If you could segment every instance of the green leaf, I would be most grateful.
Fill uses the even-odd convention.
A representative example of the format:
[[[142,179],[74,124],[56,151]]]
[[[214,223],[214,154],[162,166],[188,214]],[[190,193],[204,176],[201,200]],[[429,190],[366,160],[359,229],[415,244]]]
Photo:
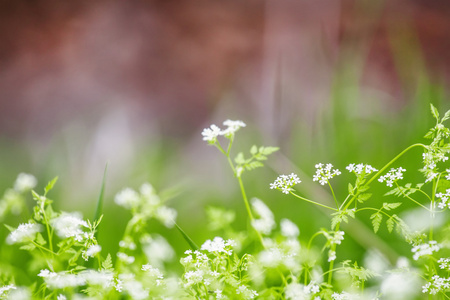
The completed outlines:
[[[393,217],[390,217],[386,222],[387,228],[389,233],[393,233],[392,232],[394,228],[394,222]]]
[[[258,161],[252,161],[254,162],[250,162],[250,163],[245,165],[245,168],[248,170],[252,170],[259,167],[263,167],[264,166],[263,163],[262,163]]]
[[[348,183],[348,193],[351,195],[353,195],[353,187],[351,183]]]
[[[362,186],[361,185],[358,189],[359,192],[364,192],[370,189],[370,186],[366,185]]]
[[[238,164],[243,164],[245,163],[245,159],[243,154],[241,151],[240,154],[239,152],[235,158],[235,163]]]
[[[269,155],[279,150],[279,147],[260,147],[259,151],[260,153],[265,155]]]
[[[113,267],[111,255],[110,256],[109,252],[106,258],[102,263],[102,268],[105,270],[109,271],[113,271],[114,269]]]
[[[400,206],[401,205],[403,204],[399,202],[396,203],[383,203],[383,207],[385,210],[389,210],[394,209]]]
[[[256,145],[253,145],[250,150],[250,152],[253,156],[254,155],[258,152],[258,149]]]
[[[448,110],[445,114],[441,121],[442,122],[450,118],[450,110]]]
[[[179,231],[183,237],[189,245],[190,246],[192,250],[198,250],[199,248],[191,238],[177,225],[179,224],[174,223],[176,227]]]
[[[52,189],[53,189],[54,186],[58,179],[58,177],[56,177],[52,179],[47,185],[44,190],[45,190],[44,196]]]
[[[36,243],[42,246],[43,244],[44,246],[47,242],[43,237],[41,233],[37,233]]]
[[[370,218],[372,221],[373,228],[375,233],[378,231],[383,217],[381,213],[377,212],[370,216]]]
[[[32,251],[37,248],[36,247],[36,246],[30,243],[31,244],[27,244],[20,247],[19,249],[29,251],[31,252]]]
[[[359,194],[357,198],[358,201],[362,203],[363,202],[369,199],[372,195],[372,193],[362,193],[364,194]]]
[[[432,106],[434,105],[430,103],[430,106],[432,114],[439,123],[439,113],[437,109],[435,108],[437,107]]]

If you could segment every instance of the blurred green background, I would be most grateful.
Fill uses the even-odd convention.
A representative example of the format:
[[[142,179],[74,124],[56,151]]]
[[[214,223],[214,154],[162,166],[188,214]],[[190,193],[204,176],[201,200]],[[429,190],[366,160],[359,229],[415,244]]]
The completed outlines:
[[[226,119],[241,119],[248,125],[237,134],[233,152],[248,151],[253,144],[280,147],[263,168],[244,174],[248,196],[261,198],[273,211],[277,220],[287,217],[299,225],[303,241],[322,227],[329,228],[329,216],[312,206],[268,188],[278,174],[296,172],[303,182],[298,187],[299,193],[323,203],[332,201],[328,190],[312,181],[315,163],[331,163],[344,173],[331,182],[340,200],[346,196],[348,182],[354,180],[344,168],[350,163],[367,163],[379,168],[410,144],[424,141],[422,137],[433,124],[428,103],[433,103],[442,112],[450,108],[448,89],[450,58],[450,8],[446,1],[330,1],[228,1],[224,2],[190,1],[87,2],[65,3],[58,1],[5,1],[0,4],[0,181],[1,191],[11,186],[19,172],[33,173],[39,180],[39,190],[56,175],[60,180],[51,195],[57,209],[81,211],[86,218],[93,218],[105,165],[109,165],[106,181],[104,217],[99,233],[100,244],[109,252],[115,252],[130,214],[114,204],[114,195],[125,187],[137,188],[147,180],[160,192],[174,194],[168,205],[177,209],[179,225],[199,244],[217,234],[207,230],[205,207],[215,205],[236,211],[235,230],[246,229],[246,214],[238,186],[226,161],[219,152],[202,141],[200,132],[213,123],[219,125]],[[396,235],[380,229],[379,239],[372,235],[368,215],[361,214],[363,221],[350,223],[341,251],[345,258],[360,259],[365,249],[378,248],[393,261],[400,256],[410,256],[409,246]],[[395,165],[406,168],[405,182],[419,182],[421,153],[412,151]],[[148,231],[162,233],[180,254],[188,247],[176,230],[169,230],[155,222],[150,224]],[[374,207],[395,199],[381,197],[387,188],[376,184]],[[3,222],[14,226],[25,221],[12,217]],[[8,230],[0,228],[0,239],[4,240]],[[407,202],[403,210],[414,207]]]

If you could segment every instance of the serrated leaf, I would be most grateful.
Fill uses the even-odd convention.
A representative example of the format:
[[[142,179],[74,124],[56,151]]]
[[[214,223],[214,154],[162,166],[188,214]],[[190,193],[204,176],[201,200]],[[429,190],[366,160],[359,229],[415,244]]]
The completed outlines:
[[[350,217],[355,218],[355,211],[352,209],[346,211],[347,213]]]
[[[432,114],[439,123],[439,113],[437,109],[435,108],[437,107],[432,106],[434,105],[430,103],[430,106]]]
[[[348,183],[348,193],[351,195],[353,195],[353,187],[351,183]]]
[[[235,158],[235,163],[238,164],[243,164],[245,163],[245,159],[243,154],[241,151],[240,154],[239,152]]]
[[[246,169],[248,170],[252,170],[259,167],[263,167],[264,166],[261,162],[257,161],[252,161],[254,162],[250,162],[250,163],[245,165]]]
[[[403,204],[400,202],[396,202],[398,203],[383,203],[383,207],[385,210],[389,210],[394,209],[400,206],[401,205]]]
[[[359,194],[357,198],[358,201],[362,203],[363,202],[368,200],[372,195],[372,193],[362,193],[364,194]]]
[[[31,244],[27,244],[20,247],[19,249],[29,251],[31,252],[32,251],[36,248],[36,246],[30,243]]]
[[[442,122],[450,118],[450,110],[448,110],[445,114],[441,121]]]
[[[86,269],[88,269],[84,266],[77,265],[74,269],[71,270],[74,271],[81,271]]]
[[[51,180],[47,185],[44,190],[45,191],[44,195],[45,195],[52,189],[53,189],[54,186],[58,179],[58,176],[57,176]]]
[[[279,147],[261,147],[259,152],[262,154],[266,155],[266,156],[271,154],[279,150]]]
[[[358,189],[359,192],[364,192],[370,189],[370,186],[366,185],[362,186],[361,185]]]
[[[383,217],[381,213],[377,212],[370,216],[370,218],[372,221],[373,228],[375,233],[378,231]]]
[[[257,146],[255,145],[253,145],[250,150],[250,152],[253,156],[254,155],[258,152]]]
[[[395,223],[392,217],[390,218],[386,221],[386,225],[389,233],[392,233],[393,229],[394,229],[394,225]]]
[[[40,199],[40,195],[38,194],[33,190],[31,190],[32,196],[35,201],[39,200]]]
[[[105,270],[109,271],[113,271],[113,267],[111,255],[110,256],[109,252],[106,258],[102,263],[102,268]]]
[[[43,237],[41,233],[37,233],[36,242],[37,244],[41,245],[41,246],[46,244],[47,242]]]

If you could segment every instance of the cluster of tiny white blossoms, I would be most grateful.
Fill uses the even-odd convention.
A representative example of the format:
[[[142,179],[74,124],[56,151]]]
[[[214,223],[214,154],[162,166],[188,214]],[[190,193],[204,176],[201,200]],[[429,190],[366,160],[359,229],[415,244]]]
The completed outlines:
[[[215,237],[212,241],[210,240],[205,241],[203,245],[201,246],[201,250],[205,250],[209,252],[218,253],[224,253],[228,255],[232,255],[232,250],[231,248],[236,245],[235,241],[231,239],[229,239],[225,241],[223,238],[219,237]]]
[[[441,269],[446,270],[450,270],[450,258],[442,258],[438,260],[440,270]]]
[[[257,214],[258,218],[253,219],[251,224],[255,229],[257,231],[265,235],[269,235],[275,227],[276,225],[272,211],[259,199],[255,198],[252,198],[251,201],[252,210]]]
[[[203,140],[208,142],[209,143],[213,144],[217,141],[217,137],[220,136],[231,137],[237,131],[242,127],[246,127],[245,123],[239,120],[227,120],[223,122],[223,125],[227,126],[227,128],[223,130],[214,124],[212,124],[209,128],[205,128],[202,132]]]
[[[427,243],[421,244],[413,247],[411,251],[414,253],[413,258],[414,260],[418,260],[421,257],[427,255],[432,255],[434,251],[435,252],[439,251],[441,249],[441,245],[436,242],[438,241],[430,241]]]
[[[281,190],[284,194],[289,194],[289,192],[293,190],[292,187],[297,184],[301,182],[301,181],[296,174],[292,173],[289,175],[279,175],[276,180],[272,183],[270,185],[270,189],[274,189]]]
[[[364,172],[365,175],[368,175],[374,172],[375,172],[379,171],[371,166],[372,165],[365,164],[359,163],[361,164],[357,164],[351,163],[353,164],[349,164],[346,168],[349,172],[352,172],[358,175],[362,174]]]
[[[394,182],[395,182],[398,180],[403,179],[403,172],[407,171],[406,170],[406,169],[400,167],[396,169],[395,168],[391,168],[391,170],[386,174],[378,179],[379,182],[386,182],[386,184],[388,187],[392,187]]]
[[[437,170],[437,163],[440,162],[444,162],[448,160],[448,157],[444,154],[446,154],[446,152],[439,149],[428,148],[428,151],[422,154],[423,158],[424,168],[420,169],[425,173],[426,177],[426,178],[425,182],[429,182],[433,179],[439,174]]]
[[[89,257],[94,257],[99,253],[100,253],[102,249],[103,248],[99,245],[94,244],[96,245],[91,245],[87,250],[83,250],[82,252],[82,256],[85,261],[88,261]]]
[[[240,294],[244,299],[254,299],[259,294],[255,291],[250,289],[246,286],[244,285],[240,285],[236,291],[236,294]]]
[[[448,200],[450,199],[450,189],[447,189],[445,193],[436,193],[435,196],[441,200],[438,204],[438,206],[440,209],[444,209],[447,207],[449,207],[450,209],[450,204]]]
[[[331,297],[334,300],[349,300],[353,299],[353,295],[347,292],[337,293],[336,292],[332,294]]]
[[[8,235],[6,240],[8,244],[12,244],[26,242],[34,239],[37,233],[41,231],[43,227],[39,224],[33,223],[23,223],[25,224],[20,224],[17,229],[13,231]]]
[[[300,232],[298,226],[288,219],[283,219],[280,221],[281,233],[282,235],[288,238],[296,238],[299,236]]]
[[[162,281],[164,278],[163,273],[157,268],[149,264],[147,264],[142,266],[141,270],[146,272],[147,275],[155,279],[157,287],[158,286],[159,286],[164,282]]]
[[[47,269],[43,269],[37,276],[42,277],[44,280],[48,288],[52,289],[56,289],[73,288],[86,285],[94,285],[103,287],[105,290],[111,287],[115,286],[114,279],[114,274],[109,271],[84,270],[77,274],[70,273],[66,272],[53,272]]]
[[[325,165],[321,163],[315,165],[316,170],[316,174],[313,177],[313,181],[319,181],[320,184],[323,185],[327,184],[330,179],[336,176],[341,174],[341,172],[337,169],[333,169],[332,170],[333,166],[331,163],[325,164]]]
[[[34,175],[24,173],[20,173],[17,178],[14,184],[14,190],[20,193],[22,193],[30,190],[34,188],[37,184],[37,180]]]
[[[80,228],[90,228],[87,222],[83,220],[80,213],[72,212],[74,213],[67,213],[63,212],[57,217],[51,220],[50,219],[50,223],[55,230],[57,235],[61,238],[67,238],[74,237],[75,241],[81,242],[83,239],[88,237],[88,233],[86,233]]]
[[[7,295],[10,290],[16,290],[17,288],[14,284],[10,284],[5,286],[0,287],[0,297],[3,297]]]
[[[444,278],[437,276],[439,275],[434,275],[429,282],[422,287],[422,292],[424,293],[428,293],[432,295],[434,295],[441,291],[443,292],[449,289],[450,287],[450,278]]]
[[[309,299],[316,294],[320,292],[320,288],[319,285],[313,283],[313,282],[306,286],[302,284],[294,282],[292,282],[285,287],[285,298],[289,300],[305,299]],[[314,298],[312,298],[312,299],[316,300],[322,299],[318,296]]]
[[[324,234],[327,239],[330,246],[334,245],[338,245],[341,244],[342,240],[344,240],[344,236],[345,232],[341,231],[336,231],[331,233],[324,231],[323,232]],[[330,249],[328,252],[328,262],[334,261],[336,258],[336,251]]]

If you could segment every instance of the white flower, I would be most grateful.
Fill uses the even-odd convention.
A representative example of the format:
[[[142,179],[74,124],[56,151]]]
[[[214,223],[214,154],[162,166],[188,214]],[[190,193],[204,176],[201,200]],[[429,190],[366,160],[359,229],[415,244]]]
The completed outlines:
[[[272,211],[260,200],[254,197],[251,201],[252,208],[255,212],[260,218],[255,218],[251,223],[254,228],[259,232],[266,235],[270,234],[273,229],[274,229],[276,225]]]
[[[130,209],[139,205],[140,203],[140,197],[138,193],[132,189],[130,188],[125,188],[116,195],[114,200],[116,204],[117,204],[127,209]]]
[[[60,294],[57,296],[57,300],[67,300],[66,296],[62,294]]]
[[[91,285],[95,285],[103,287],[105,289],[107,289],[114,286],[114,276],[113,272],[103,270],[99,271],[93,270],[84,270],[78,275],[82,278],[89,284]]]
[[[280,223],[281,229],[281,234],[286,237],[295,238],[300,234],[300,232],[298,226],[294,223],[288,219],[282,219]]]
[[[0,297],[2,297],[6,295],[7,295],[7,294],[10,290],[14,290],[18,288],[13,284],[9,284],[11,285],[5,285],[7,286],[0,287]]]
[[[450,204],[448,200],[450,199],[450,189],[448,189],[447,188],[446,193],[437,193],[435,194],[436,198],[440,198],[441,201],[438,203],[438,207],[441,209],[446,209],[444,208],[449,207],[450,209]]]
[[[24,173],[20,173],[17,178],[14,184],[14,190],[20,193],[22,193],[30,190],[34,188],[37,184],[37,180],[33,175]]]
[[[413,258],[414,260],[418,260],[421,257],[427,255],[432,255],[433,251],[434,252],[440,251],[441,245],[439,244],[435,241],[430,241],[427,243],[421,244],[414,247],[410,250],[414,253]]]
[[[119,278],[117,281],[116,290],[125,291],[128,293],[131,299],[138,300],[148,299],[149,295],[149,290],[144,288],[141,282],[138,281],[134,279],[134,275],[132,274],[119,274]]]
[[[365,175],[368,175],[374,172],[379,171],[370,165],[361,163],[356,165],[353,163],[351,164],[349,164],[346,168],[349,172],[353,172],[358,175],[362,174],[364,172]]]
[[[270,189],[275,189],[280,190],[284,193],[287,194],[291,191],[293,190],[292,187],[297,184],[301,182],[301,181],[296,174],[292,173],[289,175],[279,175],[276,180],[272,183],[270,185]]]
[[[200,283],[203,281],[203,276],[204,274],[202,270],[197,270],[195,271],[189,271],[184,274],[184,277],[186,281],[185,287],[188,287],[195,284]]]
[[[213,124],[209,127],[211,128],[205,128],[202,132],[203,140],[208,142],[213,143],[216,141],[218,136],[222,134],[222,133],[221,129],[217,126]]]
[[[8,236],[6,240],[8,244],[12,244],[25,242],[29,240],[33,240],[35,237],[36,233],[40,232],[42,230],[40,224],[30,223],[23,223],[25,224],[20,224],[17,229],[11,232]]]
[[[450,268],[450,258],[442,258],[438,260],[439,266],[440,269],[449,270]]]
[[[313,181],[319,181],[320,184],[323,185],[327,184],[330,179],[341,174],[341,172],[337,169],[332,169],[333,165],[329,163],[324,166],[322,163],[320,163],[315,165],[316,169],[316,173],[313,177]]]
[[[437,276],[439,275],[434,275],[428,283],[422,287],[422,293],[428,293],[432,295],[434,295],[441,291],[443,292],[449,289],[450,287],[450,278],[444,278]]]
[[[399,166],[399,169],[391,168],[389,172],[383,176],[379,176],[381,177],[377,180],[380,182],[386,182],[386,184],[388,187],[392,187],[394,182],[395,182],[398,180],[403,179],[403,172],[405,172],[407,170]]]
[[[332,240],[332,243],[335,244],[341,244],[341,241],[344,240],[344,236],[345,232],[341,231],[336,231],[334,234],[334,236]]]
[[[157,268],[156,268],[149,264],[145,264],[147,265],[143,265],[141,269],[147,273],[147,274],[151,276],[159,279],[163,279],[164,278],[162,272]]]
[[[87,261],[89,257],[93,257],[99,253],[101,252],[102,247],[99,245],[92,245],[85,251],[83,251],[83,255],[82,253],[83,258]]]
[[[215,290],[214,292],[216,296],[216,299],[223,299],[223,293],[222,295],[223,291],[221,290]]]
[[[231,256],[232,252],[231,247],[235,245],[235,242],[232,240],[226,240],[228,241],[222,240],[224,239],[220,237],[216,237],[212,240],[214,241],[208,240],[201,246],[201,250],[205,250],[209,252],[224,253]]]
[[[90,228],[86,221],[83,220],[81,214],[76,212],[71,213],[67,213],[63,212],[60,216],[51,220],[50,219],[50,223],[56,231],[57,235],[61,238],[67,238],[74,237],[79,243],[83,240],[85,233],[80,227]]]
[[[254,299],[259,294],[255,291],[250,289],[244,285],[240,285],[236,291],[237,294],[241,294],[241,296],[245,299]]]
[[[229,136],[233,134],[241,128],[244,127],[246,127],[246,125],[244,122],[237,120],[235,121],[231,120],[227,120],[223,122],[223,125],[228,126],[228,128],[222,131],[221,134],[225,136]]]
[[[177,211],[175,209],[164,206],[159,206],[161,207],[158,207],[155,213],[155,217],[164,224],[167,228],[171,228],[174,226],[177,215]]]
[[[291,300],[301,300],[305,299],[305,300],[310,298],[305,292],[305,288],[302,284],[296,283],[289,283],[285,288],[285,295],[286,299]]]
[[[140,240],[142,247],[143,251],[145,254],[149,262],[154,266],[160,268],[164,268],[164,262],[168,262],[172,260],[175,256],[175,252],[171,246],[166,239],[162,236],[158,235],[150,236],[149,235],[144,237]]]
[[[134,262],[135,261],[135,257],[134,256],[130,256],[125,253],[121,252],[117,252],[117,257],[122,261],[127,264],[130,264]]]
[[[336,252],[332,250],[329,250],[328,255],[328,262],[334,261],[336,258]]]

